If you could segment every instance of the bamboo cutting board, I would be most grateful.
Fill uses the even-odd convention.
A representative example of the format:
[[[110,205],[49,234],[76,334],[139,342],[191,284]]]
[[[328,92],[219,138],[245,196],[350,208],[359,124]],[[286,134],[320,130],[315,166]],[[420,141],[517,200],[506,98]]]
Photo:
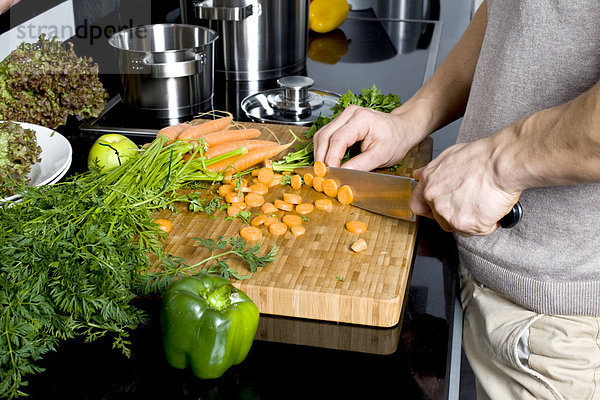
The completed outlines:
[[[285,235],[276,237],[269,234],[267,228],[261,227],[264,236],[259,240],[262,255],[276,245],[279,252],[275,261],[242,281],[233,280],[233,284],[247,294],[257,305],[261,313],[382,327],[394,326],[399,322],[409,281],[418,223],[399,220],[379,215],[346,205],[341,205],[334,199],[334,209],[328,212],[316,210],[305,216],[310,220],[303,223],[307,231],[303,236],[295,237],[288,231]],[[168,218],[173,222],[174,229],[168,236],[166,247],[171,254],[182,257],[190,264],[208,257],[208,250],[196,244],[194,238],[217,238],[221,236],[237,236],[244,223],[238,219],[225,221],[226,211],[219,212],[215,220],[202,213],[193,213],[183,208],[176,214],[163,210],[159,217]],[[428,138],[409,152],[395,174],[407,176],[430,160],[432,152],[432,140]],[[301,135],[307,128],[271,124],[243,123],[248,127],[255,127],[262,131],[260,139],[275,139],[285,144],[293,138],[289,130]],[[305,186],[297,191],[286,185],[271,188],[265,199],[272,202],[286,192],[299,193],[303,198],[303,202],[310,202],[327,196]],[[368,231],[362,234],[352,234],[345,229],[345,223],[350,220],[360,220],[368,223]],[[355,254],[349,246],[359,238],[365,239],[369,249]],[[241,260],[231,259],[229,264],[241,274],[250,274]],[[255,214],[261,213],[259,208],[250,210]],[[207,190],[207,200],[212,195]]]

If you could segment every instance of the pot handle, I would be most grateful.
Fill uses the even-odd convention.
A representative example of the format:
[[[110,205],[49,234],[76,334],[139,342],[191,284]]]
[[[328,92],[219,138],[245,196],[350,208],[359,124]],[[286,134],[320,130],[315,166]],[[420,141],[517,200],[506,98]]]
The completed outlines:
[[[145,67],[144,69],[152,78],[173,78],[189,76],[202,72],[202,68],[206,62],[206,57],[205,53],[196,53],[195,59],[191,60],[168,63],[153,63],[151,57],[145,57],[142,61]]]
[[[213,0],[194,1],[193,5],[195,9],[197,18],[204,19],[226,21],[240,21],[245,19],[254,14],[260,15],[260,8],[258,4],[250,4],[240,7],[229,7],[215,6]]]

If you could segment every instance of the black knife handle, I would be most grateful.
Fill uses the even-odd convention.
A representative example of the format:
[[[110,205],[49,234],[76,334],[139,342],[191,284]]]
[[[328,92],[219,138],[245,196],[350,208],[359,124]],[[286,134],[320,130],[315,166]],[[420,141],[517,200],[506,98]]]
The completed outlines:
[[[501,227],[506,229],[514,227],[522,219],[523,213],[523,209],[519,201],[513,206],[512,210],[499,221]]]

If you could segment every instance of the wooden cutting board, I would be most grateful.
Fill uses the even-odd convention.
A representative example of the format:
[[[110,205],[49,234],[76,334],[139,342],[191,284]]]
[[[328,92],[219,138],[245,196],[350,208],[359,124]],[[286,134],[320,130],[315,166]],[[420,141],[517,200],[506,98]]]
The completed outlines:
[[[285,235],[277,237],[270,235],[264,226],[260,255],[277,245],[278,253],[275,261],[242,281],[233,280],[234,285],[245,292],[257,305],[261,313],[391,328],[399,322],[409,282],[418,223],[399,220],[379,215],[339,203],[334,198],[334,209],[328,212],[316,210],[305,216],[310,220],[303,222],[307,233],[296,238],[288,231]],[[221,236],[237,236],[244,224],[240,219],[226,220],[225,211],[219,211],[215,220],[202,213],[194,213],[182,208],[176,214],[163,210],[158,217],[171,219],[175,228],[169,235],[166,247],[171,254],[183,257],[190,265],[207,257],[209,251],[195,243],[194,238],[217,238]],[[432,140],[428,138],[409,152],[394,174],[407,176],[430,160],[432,152]],[[277,139],[284,144],[293,139],[291,131],[298,135],[307,130],[301,127],[271,124],[243,123],[248,127],[255,127],[262,131],[260,139]],[[305,186],[297,191],[286,185],[271,188],[265,199],[272,202],[287,192],[299,193],[307,203],[327,196]],[[353,234],[344,228],[348,220],[361,220],[368,224],[367,233]],[[355,254],[349,246],[359,238],[366,239],[369,249]],[[251,274],[240,259],[230,259],[230,265],[242,274]],[[253,213],[260,213],[260,209],[252,209]]]

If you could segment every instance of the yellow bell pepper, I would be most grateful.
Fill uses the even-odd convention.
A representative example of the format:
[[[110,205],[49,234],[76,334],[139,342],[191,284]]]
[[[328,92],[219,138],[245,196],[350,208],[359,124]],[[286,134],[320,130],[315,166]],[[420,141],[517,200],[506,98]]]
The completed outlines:
[[[346,0],[311,0],[309,7],[309,29],[318,33],[324,33],[329,32],[341,26],[347,18],[350,8],[350,6]]]

